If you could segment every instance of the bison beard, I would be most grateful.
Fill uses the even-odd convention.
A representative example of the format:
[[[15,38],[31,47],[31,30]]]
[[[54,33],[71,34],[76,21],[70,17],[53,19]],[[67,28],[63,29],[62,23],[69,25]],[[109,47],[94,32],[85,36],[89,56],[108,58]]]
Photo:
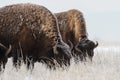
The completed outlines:
[[[34,63],[37,61],[41,61],[42,60],[46,62],[48,61],[46,60],[52,60],[53,63],[55,59],[59,64],[60,66],[63,62],[65,64],[69,63],[71,57],[71,53],[70,48],[68,45],[63,42],[60,34],[58,24],[56,18],[49,10],[42,6],[34,4],[26,3],[28,4],[16,4],[7,6],[0,8],[0,43],[4,45],[5,46],[9,46],[10,44],[12,48],[7,56],[8,57],[13,57],[13,62],[14,66],[20,65],[21,61],[21,60],[26,64],[29,69],[31,62],[34,67]],[[2,51],[0,54],[5,54],[6,52],[5,50],[4,52],[1,47],[1,49],[0,51]],[[2,55],[4,56],[2,57],[7,59],[5,55]],[[60,59],[64,59],[63,61]],[[4,60],[1,61],[4,62]],[[6,64],[6,61],[5,62]]]

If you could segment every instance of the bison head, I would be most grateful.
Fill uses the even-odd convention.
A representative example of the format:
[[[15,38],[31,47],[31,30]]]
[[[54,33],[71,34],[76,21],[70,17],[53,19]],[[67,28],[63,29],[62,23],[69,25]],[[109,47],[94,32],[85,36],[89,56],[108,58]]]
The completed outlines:
[[[0,68],[2,64],[4,69],[5,67],[5,65],[7,62],[8,55],[11,51],[11,45],[9,45],[9,48],[8,48],[2,44],[0,42]]]
[[[60,39],[58,39],[57,43],[53,48],[53,50],[54,56],[57,61],[60,65],[63,64],[68,65],[66,64],[70,64],[70,60],[72,56],[71,55],[71,50],[69,46]]]
[[[77,56],[78,54],[81,60],[86,60],[86,58],[90,59],[92,62],[92,58],[94,55],[94,49],[98,46],[98,42],[96,42],[96,45],[93,41],[86,39],[82,39],[75,47],[74,52]]]

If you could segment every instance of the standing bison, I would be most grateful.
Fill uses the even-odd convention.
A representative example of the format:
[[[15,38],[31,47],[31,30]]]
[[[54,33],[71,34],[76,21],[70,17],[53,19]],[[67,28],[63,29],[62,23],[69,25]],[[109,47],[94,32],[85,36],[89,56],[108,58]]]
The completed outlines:
[[[93,50],[98,46],[98,43],[96,44],[92,41],[88,39],[88,37],[86,27],[85,21],[83,16],[82,12],[78,11],[80,10],[73,9],[68,11],[65,12],[55,13],[56,17],[57,17],[60,29],[61,34],[63,38],[63,42],[64,41],[68,44],[70,45],[72,42],[73,48],[73,54],[75,53],[76,56],[80,56],[78,57],[82,60],[84,59],[85,60],[88,55],[88,57],[91,61],[94,54]]]
[[[2,58],[5,58],[6,56],[11,57],[13,57],[13,63],[16,67],[17,63],[21,61],[21,58],[27,65],[29,67],[31,62],[34,66],[34,62],[42,60],[46,62],[46,60],[51,60],[55,61],[61,65],[63,63],[67,64],[68,63],[69,63],[71,56],[71,52],[70,48],[67,44],[63,42],[60,34],[58,25],[56,17],[52,14],[49,10],[42,6],[34,4],[27,3],[25,4],[16,4],[7,6],[0,8],[0,43],[3,45],[0,51],[2,54],[0,52],[0,56],[3,54],[5,54]],[[0,59],[3,63],[4,61],[4,59]],[[4,48],[4,53],[2,50],[2,48]],[[4,45],[6,48],[6,49],[3,47]],[[7,54],[9,55],[6,55],[6,51],[7,51]]]

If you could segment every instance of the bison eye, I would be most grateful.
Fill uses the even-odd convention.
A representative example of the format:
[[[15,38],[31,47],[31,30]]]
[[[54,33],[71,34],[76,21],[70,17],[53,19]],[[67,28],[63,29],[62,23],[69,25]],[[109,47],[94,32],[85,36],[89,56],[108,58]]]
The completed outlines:
[[[75,47],[79,48],[77,49],[82,49],[83,50],[87,48],[87,46],[82,44]]]

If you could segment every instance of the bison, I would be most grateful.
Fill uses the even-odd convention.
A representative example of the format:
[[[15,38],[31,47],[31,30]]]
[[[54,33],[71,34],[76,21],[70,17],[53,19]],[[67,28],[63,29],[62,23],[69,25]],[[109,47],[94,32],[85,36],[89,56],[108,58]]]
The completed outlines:
[[[3,56],[0,60],[6,63],[6,60],[2,59],[3,58],[7,57],[5,56],[12,57],[13,57],[13,62],[14,66],[15,66],[20,63],[21,60],[27,64],[28,68],[30,67],[30,64],[31,62],[34,67],[34,63],[37,61],[41,61],[42,60],[46,62],[46,60],[50,60],[55,61],[61,65],[62,63],[66,64],[69,63],[71,56],[71,51],[69,46],[65,43],[63,41],[60,34],[58,25],[57,20],[54,14],[51,13],[48,9],[43,6],[35,4],[27,3],[22,4],[16,4],[10,5],[0,8],[0,42],[3,46],[0,50],[0,56],[2,51]],[[2,48],[4,48],[4,52],[3,53],[3,49]]]
[[[93,52],[94,48],[96,48],[98,45],[98,41],[96,45],[93,41],[92,41],[88,39],[88,35],[87,33],[85,20],[83,14],[83,13],[78,10],[74,9],[72,9],[64,12],[55,13],[56,16],[58,20],[58,22],[60,29],[61,34],[64,42],[65,42],[70,45],[71,45],[72,42],[73,47],[72,51],[73,55],[80,56],[77,58],[80,58],[80,60],[86,60],[84,59],[89,58],[91,61],[94,54],[94,50]]]

